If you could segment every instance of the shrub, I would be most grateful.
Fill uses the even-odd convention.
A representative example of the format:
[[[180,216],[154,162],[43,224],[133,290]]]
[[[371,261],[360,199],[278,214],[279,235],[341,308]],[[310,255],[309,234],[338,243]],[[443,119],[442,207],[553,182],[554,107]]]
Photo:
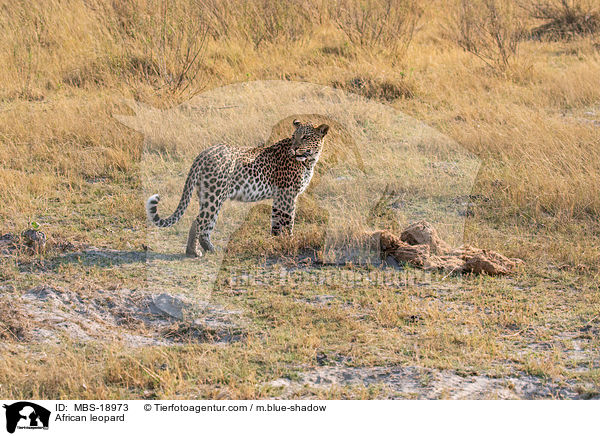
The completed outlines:
[[[298,0],[283,2],[276,0],[252,0],[248,1],[234,0],[201,0],[203,13],[209,21],[211,35],[216,39],[226,39],[239,38],[252,42],[255,48],[259,48],[262,44],[289,41],[296,41],[309,34],[312,28],[311,7],[305,7],[304,3]]]
[[[382,80],[366,76],[356,76],[348,80],[344,81],[335,80],[331,82],[332,87],[344,89],[371,99],[377,99],[390,102],[400,98],[409,99],[414,97],[414,90],[410,83],[403,81],[396,81],[387,79]]]
[[[363,46],[372,47],[377,45],[397,50],[406,50],[412,41],[419,20],[422,15],[422,11],[415,0],[342,0],[333,4],[330,15],[334,23],[348,38],[353,43]]]
[[[159,89],[163,89],[174,94],[181,94],[187,91],[197,92],[202,87],[198,85],[199,74],[203,71],[203,60],[208,34],[208,26],[201,13],[198,0],[190,0],[183,2],[170,2],[166,0],[161,0],[144,4],[133,2],[116,2],[111,5],[113,9],[108,15],[113,17],[112,30],[122,38],[127,58],[122,67]]]
[[[488,65],[504,72],[510,65],[512,60],[517,56],[519,43],[524,33],[524,24],[516,12],[513,2],[509,0],[460,0],[457,12],[453,18],[452,27],[453,39],[460,47],[476,56]]]
[[[538,39],[544,38],[549,40],[570,39],[580,35],[589,35],[600,31],[600,5],[584,0],[545,0],[536,2],[531,6],[525,6],[530,12],[533,18],[546,21],[546,23],[531,30],[531,37]]]

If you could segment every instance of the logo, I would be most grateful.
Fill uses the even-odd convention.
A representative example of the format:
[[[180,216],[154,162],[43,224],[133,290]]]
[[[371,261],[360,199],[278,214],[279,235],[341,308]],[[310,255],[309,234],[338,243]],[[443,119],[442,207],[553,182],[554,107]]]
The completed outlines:
[[[51,412],[43,407],[31,402],[21,401],[23,402],[17,402],[10,405],[2,405],[6,410],[6,428],[9,433],[14,433],[16,429],[48,429]]]

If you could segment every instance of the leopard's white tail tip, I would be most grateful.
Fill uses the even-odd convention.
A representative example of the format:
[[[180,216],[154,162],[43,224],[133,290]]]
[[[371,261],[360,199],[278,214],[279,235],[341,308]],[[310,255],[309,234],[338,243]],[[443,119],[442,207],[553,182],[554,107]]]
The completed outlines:
[[[158,202],[159,204],[160,198],[158,194],[153,194],[155,195],[150,196],[146,202],[146,208],[147,216],[150,222],[154,222],[158,220],[157,206]]]

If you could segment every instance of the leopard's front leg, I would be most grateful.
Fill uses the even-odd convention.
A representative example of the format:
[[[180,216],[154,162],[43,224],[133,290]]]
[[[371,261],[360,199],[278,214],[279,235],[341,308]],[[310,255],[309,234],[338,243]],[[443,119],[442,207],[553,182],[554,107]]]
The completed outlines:
[[[274,198],[273,203],[271,221],[271,231],[272,235],[278,235],[284,232],[292,236],[294,223],[296,207],[296,200],[298,196],[297,192],[285,190],[287,191],[283,191],[277,192]]]

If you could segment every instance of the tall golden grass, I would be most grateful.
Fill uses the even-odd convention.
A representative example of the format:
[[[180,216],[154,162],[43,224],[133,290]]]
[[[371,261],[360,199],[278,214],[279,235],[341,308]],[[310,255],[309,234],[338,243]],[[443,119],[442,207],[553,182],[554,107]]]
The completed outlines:
[[[0,216],[7,229],[20,228],[40,214],[49,198],[65,198],[80,202],[85,181],[99,176],[137,187],[142,139],[113,119],[113,113],[128,110],[120,102],[127,97],[163,107],[183,102],[199,91],[234,82],[261,79],[299,80],[331,85],[378,98],[446,133],[484,161],[476,189],[488,199],[479,208],[481,217],[494,226],[503,223],[565,230],[596,226],[600,213],[600,85],[600,58],[597,34],[588,34],[565,41],[542,41],[518,38],[507,60],[484,62],[467,48],[484,42],[455,43],[461,3],[376,0],[307,1],[278,2],[274,0],[240,1],[188,0],[177,2],[158,0],[60,0],[9,2],[0,3],[0,166]],[[504,31],[518,21],[526,30],[540,25],[540,20],[515,3],[488,0],[471,5],[503,4],[493,25]],[[485,7],[471,16],[483,30],[490,29]],[[116,204],[115,215],[132,204]],[[137,218],[143,218],[143,211],[135,209]]]

